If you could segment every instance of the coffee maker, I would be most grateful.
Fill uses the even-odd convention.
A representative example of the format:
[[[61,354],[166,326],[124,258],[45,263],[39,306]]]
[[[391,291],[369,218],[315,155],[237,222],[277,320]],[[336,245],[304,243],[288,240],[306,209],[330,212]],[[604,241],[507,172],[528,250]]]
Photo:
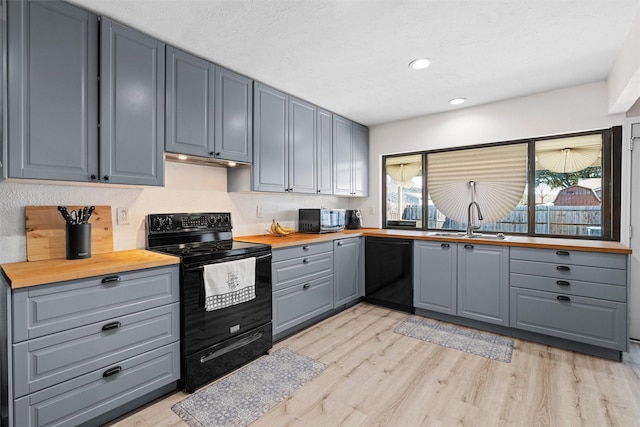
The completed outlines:
[[[362,226],[362,215],[360,210],[355,209],[353,210],[346,210],[345,215],[345,229],[360,229]]]

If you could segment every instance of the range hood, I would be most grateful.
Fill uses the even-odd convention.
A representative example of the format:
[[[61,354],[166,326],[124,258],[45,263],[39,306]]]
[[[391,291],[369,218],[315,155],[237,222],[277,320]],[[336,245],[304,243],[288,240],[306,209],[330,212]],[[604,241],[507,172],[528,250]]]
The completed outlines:
[[[233,168],[233,167],[249,165],[249,164],[241,162],[236,162],[228,160],[219,159],[208,157],[203,157],[188,155],[164,152],[164,156],[165,160],[175,162],[182,163],[195,164],[207,166],[226,168]]]

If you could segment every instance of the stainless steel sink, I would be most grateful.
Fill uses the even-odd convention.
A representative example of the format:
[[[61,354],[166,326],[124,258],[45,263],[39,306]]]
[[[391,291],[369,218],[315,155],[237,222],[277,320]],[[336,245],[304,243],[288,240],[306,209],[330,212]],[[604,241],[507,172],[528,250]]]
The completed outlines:
[[[489,234],[475,233],[471,235],[466,234],[461,232],[427,232],[425,236],[434,237],[439,237],[462,238],[476,239],[495,240],[508,240],[511,236],[500,233],[496,234]]]
[[[508,235],[505,235],[501,233],[495,234],[488,234],[474,233],[476,234],[469,235],[465,235],[462,237],[467,238],[473,239],[475,238],[479,239],[492,240],[506,240],[510,238],[512,236]]]
[[[461,238],[465,237],[465,233],[453,232],[427,232],[426,235],[432,237],[450,237]]]

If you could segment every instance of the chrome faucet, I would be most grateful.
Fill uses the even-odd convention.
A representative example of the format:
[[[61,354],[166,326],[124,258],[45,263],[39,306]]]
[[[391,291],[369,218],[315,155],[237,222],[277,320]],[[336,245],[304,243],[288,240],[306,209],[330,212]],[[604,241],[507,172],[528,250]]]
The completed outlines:
[[[472,210],[472,206],[475,205],[477,210],[478,220],[483,220],[483,217],[479,206],[477,202],[473,201],[469,204],[468,209],[468,218],[466,232],[466,236],[472,236],[474,231],[479,229],[482,226],[473,226],[472,223],[471,214]]]

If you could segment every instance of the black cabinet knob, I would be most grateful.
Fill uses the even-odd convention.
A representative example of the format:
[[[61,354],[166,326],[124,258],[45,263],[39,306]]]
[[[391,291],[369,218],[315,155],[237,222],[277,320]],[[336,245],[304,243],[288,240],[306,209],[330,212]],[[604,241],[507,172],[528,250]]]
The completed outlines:
[[[474,247],[474,246],[470,244],[466,244],[465,243],[464,248],[469,249],[473,249]]]
[[[91,174],[90,177],[90,179],[95,181],[95,180],[99,179],[98,178],[96,174]]]
[[[442,243],[441,246],[443,248],[449,248],[450,246],[450,244],[448,243]]]
[[[107,175],[106,174],[103,178],[103,181],[107,181],[109,180],[109,176]]]
[[[310,288],[310,284],[308,283],[307,283],[303,285],[303,289],[308,289]]]

